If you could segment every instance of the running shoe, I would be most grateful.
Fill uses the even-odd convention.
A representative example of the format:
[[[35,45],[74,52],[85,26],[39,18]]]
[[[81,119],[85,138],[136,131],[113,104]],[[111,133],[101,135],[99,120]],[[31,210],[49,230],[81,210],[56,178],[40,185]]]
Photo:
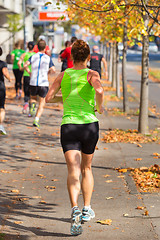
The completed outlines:
[[[0,134],[2,135],[6,135],[7,134],[3,126],[1,124],[0,127]]]
[[[15,99],[18,100],[18,95],[17,93]]]
[[[19,94],[18,99],[21,99],[22,91],[23,90],[19,90]]]
[[[83,232],[81,224],[82,220],[82,214],[78,207],[74,209],[72,214],[71,215],[71,230],[70,228],[71,235],[75,235],[74,236],[82,234],[82,230]]]
[[[32,103],[30,107],[30,112],[31,116],[35,116],[36,111],[35,106],[36,108],[36,103]]]
[[[25,113],[27,113],[28,103],[25,103],[23,107],[23,108],[22,112]]]
[[[33,122],[33,126],[38,127],[39,129],[40,125],[38,120],[34,120]]]
[[[82,211],[82,220],[85,221],[89,221],[95,217],[95,215],[94,211],[90,208],[87,209],[83,208]]]

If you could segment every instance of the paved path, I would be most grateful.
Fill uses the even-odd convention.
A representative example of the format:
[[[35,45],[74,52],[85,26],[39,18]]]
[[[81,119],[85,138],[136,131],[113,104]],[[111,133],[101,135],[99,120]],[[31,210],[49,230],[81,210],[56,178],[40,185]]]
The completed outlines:
[[[59,130],[62,114],[61,106],[55,104],[53,108],[46,108],[40,121],[41,125],[40,131],[37,131],[32,125],[33,119],[26,116],[21,113],[22,107],[22,101],[7,104],[6,109],[6,121],[5,123],[8,134],[7,136],[0,136],[0,176],[1,180],[0,185],[0,233],[4,233],[5,236],[0,235],[0,239],[11,240],[19,239],[24,240],[35,240],[68,239],[75,238],[70,235],[70,205],[66,185],[67,170],[66,165],[60,145],[59,138]],[[160,239],[160,217],[159,213],[160,205],[159,193],[149,194],[140,194],[129,174],[121,174],[114,168],[149,166],[155,163],[159,164],[159,159],[154,159],[152,154],[159,151],[159,144],[155,143],[149,144],[142,144],[144,148],[137,148],[136,144],[122,143],[111,143],[107,144],[101,141],[102,135],[100,135],[100,141],[99,141],[93,162],[93,171],[95,180],[95,184],[92,201],[92,206],[95,211],[96,215],[95,219],[83,225],[84,233],[75,239],[90,240],[108,240],[112,239],[119,240],[153,240]],[[109,128],[136,129],[138,118],[135,116],[128,119],[122,115],[117,117],[104,114],[97,117],[100,119],[100,129],[101,133]],[[112,223],[110,226],[97,223],[98,220],[104,220],[111,219]],[[137,210],[136,206],[144,206],[149,212],[148,216],[143,216],[144,210]],[[152,119],[152,126],[157,125],[157,119]],[[82,208],[82,195],[80,195],[79,207]],[[133,160],[139,157],[144,159],[139,162]],[[108,103],[109,108],[114,103]],[[107,184],[106,180],[113,180]],[[108,178],[103,177],[109,174]],[[109,200],[106,200],[110,197],[113,197]]]

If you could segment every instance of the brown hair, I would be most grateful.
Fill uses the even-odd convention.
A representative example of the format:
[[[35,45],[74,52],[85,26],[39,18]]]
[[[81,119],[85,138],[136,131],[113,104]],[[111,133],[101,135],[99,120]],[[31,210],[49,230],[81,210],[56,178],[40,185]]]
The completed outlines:
[[[37,46],[38,44],[38,47],[39,51],[43,51],[44,50],[46,46],[46,42],[43,40],[39,40]]]
[[[88,44],[82,40],[79,40],[75,41],[71,49],[71,52],[73,59],[74,62],[84,62],[86,60],[90,53],[90,49]]]

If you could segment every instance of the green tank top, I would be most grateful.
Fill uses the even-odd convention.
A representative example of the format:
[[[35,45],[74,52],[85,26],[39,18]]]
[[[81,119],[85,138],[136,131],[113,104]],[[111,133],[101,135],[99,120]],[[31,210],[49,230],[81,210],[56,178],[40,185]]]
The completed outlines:
[[[26,52],[23,60],[23,64],[32,56],[36,53],[32,52]],[[24,71],[23,77],[24,76],[30,76],[28,72],[25,70]],[[31,72],[31,65],[28,66],[28,67]]]
[[[69,68],[65,70],[62,80],[61,85],[61,89],[63,101],[63,116],[61,125],[66,124],[85,124],[95,122],[99,121],[98,120],[95,114],[94,108],[95,104],[95,90],[90,84],[87,79],[87,77],[89,70],[88,68],[80,70],[77,70]]]
[[[19,69],[18,64],[18,62],[22,54],[26,52],[22,49],[16,49],[12,51],[11,54],[11,55],[14,54],[13,69]]]

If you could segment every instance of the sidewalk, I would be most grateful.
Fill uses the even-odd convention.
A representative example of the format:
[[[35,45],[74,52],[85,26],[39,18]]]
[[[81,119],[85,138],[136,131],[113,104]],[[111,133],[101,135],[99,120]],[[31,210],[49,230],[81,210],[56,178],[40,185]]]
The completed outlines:
[[[0,239],[9,240],[36,240],[68,239],[75,238],[70,235],[70,215],[71,211],[68,194],[66,186],[67,169],[61,148],[59,138],[59,131],[62,114],[62,110],[61,105],[55,104],[51,109],[51,104],[48,104],[40,121],[41,125],[40,131],[36,131],[32,124],[33,119],[29,118],[21,113],[23,101],[6,104],[6,124],[7,136],[0,136],[0,165],[1,189],[0,194],[1,198],[0,203]],[[96,217],[88,223],[83,224],[83,235],[77,236],[76,239],[88,240],[108,240],[112,239],[117,240],[153,240],[160,239],[160,216],[159,212],[160,206],[160,193],[147,193],[143,194],[139,192],[129,172],[123,174],[117,171],[116,168],[135,168],[143,166],[147,167],[154,164],[159,164],[160,159],[154,159],[152,155],[155,151],[160,153],[160,145],[154,142],[152,143],[141,144],[142,148],[138,148],[136,144],[126,143],[105,143],[102,141],[103,133],[109,129],[119,128],[120,129],[137,129],[138,120],[138,116],[132,116],[128,119],[126,116],[112,115],[106,113],[102,115],[97,115],[100,121],[100,139],[98,143],[93,162],[93,172],[95,180],[95,185],[92,200],[92,206],[96,213]],[[112,219],[112,225],[102,225],[96,221],[107,219]],[[117,106],[122,103],[113,101],[106,103],[107,108]],[[137,206],[143,206],[149,212],[148,216],[143,215],[144,210],[136,210]],[[150,124],[153,129],[157,124],[157,119],[151,119]],[[142,158],[142,161],[135,161],[134,158]],[[82,194],[79,204],[82,209]],[[134,101],[135,108],[138,103]],[[110,91],[105,94],[111,94]]]

